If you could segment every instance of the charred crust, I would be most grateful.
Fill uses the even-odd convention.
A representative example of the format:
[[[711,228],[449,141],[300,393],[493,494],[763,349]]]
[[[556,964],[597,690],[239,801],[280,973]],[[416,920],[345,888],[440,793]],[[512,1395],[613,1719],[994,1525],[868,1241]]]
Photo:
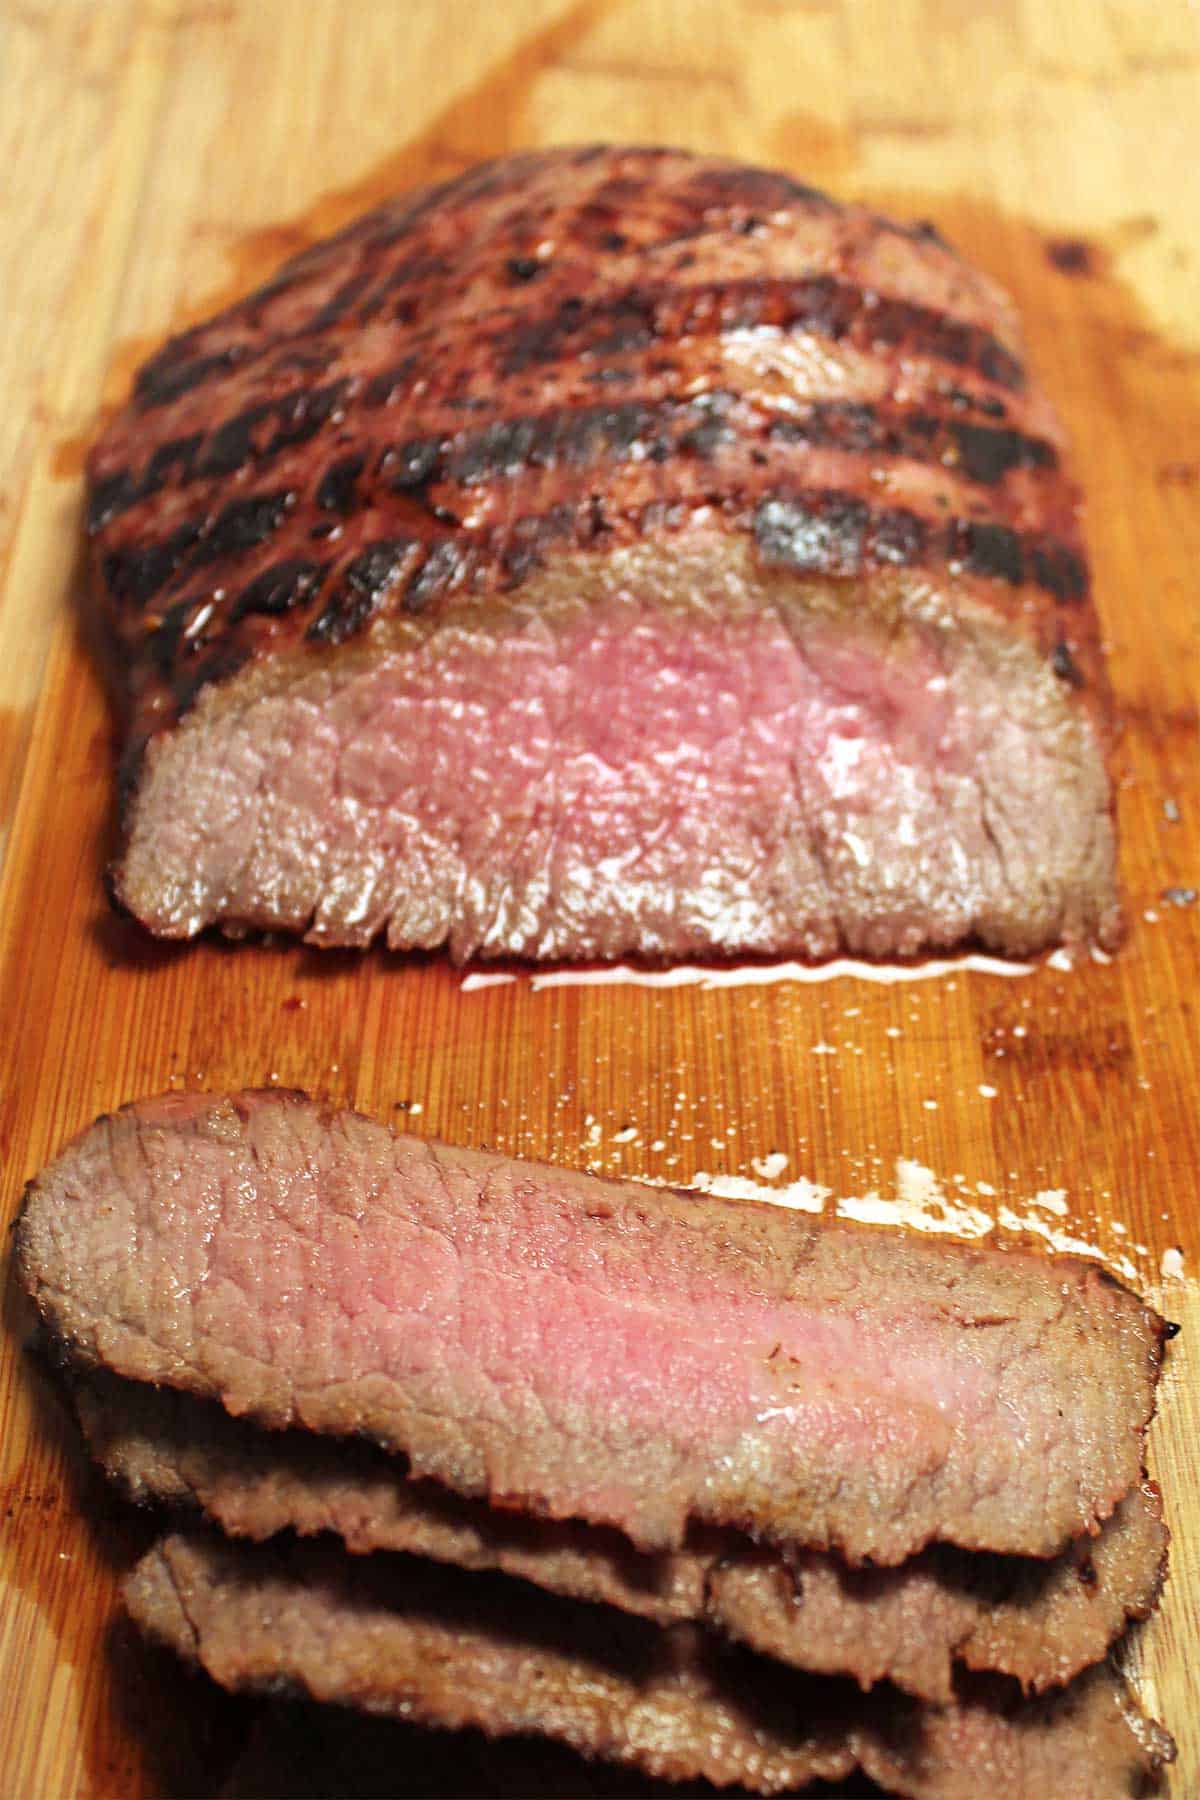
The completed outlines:
[[[774,441],[832,447],[856,453],[941,461],[980,485],[995,485],[1014,469],[1051,469],[1057,466],[1057,453],[1047,441],[1020,432],[937,415],[920,410],[900,410],[859,402],[815,402],[805,415],[773,420],[769,434]]]
[[[445,539],[435,545],[421,566],[410,579],[405,591],[403,604],[406,611],[417,614],[425,610],[433,601],[449,591],[464,584],[473,564],[474,556],[469,546],[455,539]]]
[[[895,508],[879,512],[873,516],[870,541],[873,554],[877,560],[898,565],[914,565],[920,563],[928,553],[930,532],[926,522],[908,509]]]
[[[575,514],[573,508],[558,506],[543,514],[518,520],[513,527],[500,559],[506,584],[515,586],[525,579],[532,569],[540,565],[545,550],[556,541],[569,538],[573,533]]]
[[[232,344],[217,352],[190,357],[183,351],[188,339],[182,338],[172,341],[155,357],[142,367],[135,380],[134,401],[143,412],[167,405],[194,388],[228,373],[254,354],[248,344]]]
[[[230,624],[235,624],[249,614],[279,616],[312,599],[324,579],[328,564],[295,558],[282,561],[265,569],[236,596],[229,613]]]
[[[548,264],[533,256],[516,256],[508,259],[505,265],[506,273],[509,279],[516,284],[523,284],[531,282],[546,271]]]
[[[355,503],[355,489],[358,478],[365,466],[365,457],[361,454],[351,454],[335,461],[323,473],[315,497],[317,506],[323,510],[346,514],[353,510]]]
[[[1057,599],[1068,602],[1078,602],[1086,597],[1089,590],[1089,574],[1084,558],[1068,545],[1045,538],[1033,543],[1030,548],[1030,560],[1032,577],[1037,584]]]
[[[271,406],[271,414],[275,421],[275,430],[264,446],[263,455],[269,456],[284,448],[304,443],[316,435],[334,415],[349,396],[350,383],[343,378],[310,390],[296,390]]]
[[[1057,452],[1044,440],[1027,437],[1013,429],[999,429],[956,420],[949,428],[949,434],[956,449],[958,464],[971,479],[992,486],[1014,469],[1049,469],[1057,466]]]
[[[130,469],[124,468],[92,485],[88,500],[87,525],[89,535],[94,535],[107,524],[138,502],[161,490],[174,474],[183,482],[191,478],[204,435],[197,433],[159,445],[152,454],[145,471],[140,478]]]
[[[340,321],[366,289],[371,279],[370,270],[361,270],[350,276],[317,311],[302,329],[306,333],[317,334],[326,330]]]
[[[768,564],[785,565],[801,572],[851,576],[861,569],[870,509],[853,495],[829,492],[810,496],[778,495],[762,501],[754,513],[754,534],[760,557]]]
[[[1024,385],[1024,370],[1016,357],[984,328],[916,303],[881,295],[827,274],[794,279],[748,278],[696,286],[629,289],[588,302],[575,295],[564,297],[540,318],[519,321],[497,344],[501,371],[509,375],[557,362],[569,354],[585,357],[619,354],[686,337],[711,336],[767,327],[793,332],[809,332],[838,341],[851,337],[867,348],[888,346],[971,369],[997,385],[1017,391]]]
[[[364,391],[364,403],[370,407],[380,407],[388,404],[408,390],[412,376],[418,364],[417,355],[408,355],[397,363],[384,370],[369,380]]]
[[[343,570],[338,584],[323,610],[309,627],[306,636],[311,641],[337,645],[359,632],[379,608],[389,590],[399,582],[405,566],[417,548],[414,539],[402,537],[377,541],[355,557]]]
[[[92,481],[88,494],[86,518],[86,527],[89,535],[93,536],[140,497],[138,481],[128,468],[122,468],[108,476]]]
[[[964,570],[1015,586],[1031,579],[1059,598],[1065,598],[1061,570],[1072,564],[1083,570],[1082,561],[1070,547],[1049,539],[1026,540],[998,520],[952,519],[943,531],[906,509],[871,510],[856,495],[832,491],[775,491],[756,506],[751,524],[759,555],[765,563],[837,577],[857,574],[871,562],[912,565],[945,557],[952,571]]]
[[[1051,665],[1054,674],[1074,688],[1082,688],[1086,683],[1085,677],[1074,658],[1070,646],[1061,639],[1054,644],[1051,657]]]
[[[1020,539],[1014,530],[1000,523],[961,519],[953,521],[949,529],[949,553],[952,561],[961,561],[970,572],[1005,581],[1011,585],[1020,585],[1026,575]]]
[[[217,516],[208,530],[203,532],[191,559],[194,564],[207,563],[254,548],[267,540],[279,528],[296,495],[288,489],[273,492],[248,496],[228,503]]]
[[[253,449],[255,429],[272,415],[273,409],[269,404],[260,404],[244,410],[222,423],[210,437],[199,460],[198,471],[204,477],[220,476],[235,472],[249,462]]]
[[[753,529],[759,554],[766,563],[786,566],[808,573],[844,576],[858,574],[869,560],[905,565],[921,561],[929,547],[929,531],[923,519],[901,508],[874,513],[856,496],[832,492],[805,494],[777,494],[761,502],[754,514]]]
[[[838,578],[877,566],[950,566],[1004,585],[1035,584],[1063,603],[1086,598],[1087,580],[1053,443],[1023,431],[1022,370],[977,293],[935,307],[861,285],[855,245],[882,230],[920,246],[932,231],[848,213],[847,250],[807,277],[781,276],[750,247],[735,278],[712,281],[712,249],[767,233],[791,207],[841,212],[826,196],[784,174],[707,163],[672,152],[594,150],[503,159],[383,208],[296,257],[245,302],[167,344],[138,375],[133,406],[96,454],[88,515],[122,653],[138,672],[139,720],[161,730],[206,682],[307,635],[313,643],[342,643],[383,613],[421,613],[452,592],[511,590],[565,544],[628,543],[703,516],[705,530],[751,534],[764,561]],[[724,335],[760,329],[769,336],[803,333],[847,344],[862,356],[921,361],[917,402],[815,400],[781,412],[712,348]],[[872,458],[945,466],[921,512],[883,504],[865,478]],[[841,451],[848,468],[819,490],[805,486],[807,445]],[[1075,687],[1074,631],[1063,620],[1045,636],[1056,675]],[[464,247],[485,302],[450,320],[442,302],[457,304]],[[465,239],[464,219],[488,195],[499,230]],[[577,194],[555,195],[558,170],[588,167]],[[160,419],[137,417],[203,387],[209,390]],[[375,318],[369,360],[354,349],[363,320]],[[908,249],[906,260],[940,265],[941,251]]]
[[[130,601],[135,607],[143,607],[183,565],[203,535],[204,520],[186,520],[164,539],[146,544],[134,544],[126,549],[107,552],[102,561],[102,573],[107,586],[117,599]]]
[[[185,676],[175,680],[174,697],[177,717],[182,718],[188,713],[205,687],[230,679],[245,665],[249,655],[248,649],[237,644],[222,644]]]
[[[421,489],[429,483],[437,470],[442,452],[442,440],[438,438],[413,438],[402,444],[384,450],[378,462],[378,472],[393,491],[407,492]]]
[[[179,657],[187,627],[195,607],[195,600],[190,598],[175,604],[167,610],[157,628],[153,630],[148,640],[150,653],[163,677],[169,679]]]

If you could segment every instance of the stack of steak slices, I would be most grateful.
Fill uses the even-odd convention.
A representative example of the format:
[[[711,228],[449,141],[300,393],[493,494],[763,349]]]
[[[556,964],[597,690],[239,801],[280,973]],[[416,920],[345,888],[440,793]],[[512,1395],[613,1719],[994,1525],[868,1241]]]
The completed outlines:
[[[900,1795],[1125,1795],[1173,1754],[1168,1736],[1141,1716],[1106,1657],[1128,1621],[1150,1611],[1162,1577],[1167,1534],[1142,1462],[1164,1324],[1096,1265],[933,1242],[801,1215],[645,1189],[435,1144],[278,1092],[147,1101],[98,1122],[30,1186],[17,1237],[20,1275],[66,1362],[92,1452],[134,1498],[168,1501],[181,1517],[130,1576],[126,1600],[140,1625],[231,1689],[289,1689],[368,1712],[500,1735],[536,1732],[653,1775],[780,1791],[860,1771]]]

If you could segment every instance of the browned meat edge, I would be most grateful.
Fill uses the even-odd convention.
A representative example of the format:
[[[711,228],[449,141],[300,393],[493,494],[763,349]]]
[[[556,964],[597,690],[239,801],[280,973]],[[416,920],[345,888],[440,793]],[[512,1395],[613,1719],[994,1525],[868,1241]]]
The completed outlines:
[[[745,1652],[724,1648],[692,1626],[663,1629],[626,1615],[513,1588],[506,1580],[387,1557],[356,1561],[325,1545],[266,1547],[171,1536],[150,1550],[126,1584],[126,1601],[137,1624],[228,1688],[294,1692],[371,1712],[444,1727],[476,1726],[491,1737],[533,1732],[560,1739],[584,1754],[632,1764],[650,1775],[740,1784],[767,1795],[860,1770],[898,1793],[926,1800],[977,1800],[981,1793],[1012,1795],[1014,1800],[1102,1800],[1131,1793],[1174,1754],[1169,1737],[1141,1716],[1117,1677],[1103,1664],[1053,1696],[1025,1702],[978,1679],[947,1709],[926,1708],[882,1690],[863,1698],[846,1684],[796,1676]]]
[[[865,1688],[885,1678],[921,1698],[944,1703],[952,1697],[953,1664],[1008,1673],[1035,1692],[1065,1682],[1104,1655],[1129,1618],[1146,1616],[1155,1603],[1165,1569],[1167,1536],[1156,1488],[1146,1482],[1132,1490],[1096,1538],[1081,1539],[1059,1559],[1047,1562],[964,1553],[939,1545],[893,1570],[855,1570],[820,1552],[758,1550],[736,1534],[694,1533],[686,1550],[654,1556],[638,1551],[617,1532],[499,1512],[408,1476],[404,1464],[363,1443],[325,1442],[300,1432],[266,1433],[228,1416],[216,1404],[96,1373],[71,1383],[90,1451],[133,1500],[194,1504],[229,1535],[262,1541],[290,1529],[305,1537],[332,1531],[356,1554],[401,1550],[474,1570],[498,1570],[559,1594],[607,1604],[662,1624],[692,1619],[707,1622],[762,1652],[809,1671],[852,1676]]]

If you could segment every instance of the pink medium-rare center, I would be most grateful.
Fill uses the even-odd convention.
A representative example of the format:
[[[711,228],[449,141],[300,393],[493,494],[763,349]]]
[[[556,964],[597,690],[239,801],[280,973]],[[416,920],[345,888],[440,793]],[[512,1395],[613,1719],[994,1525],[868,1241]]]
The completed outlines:
[[[941,1459],[955,1427],[969,1427],[992,1399],[985,1369],[939,1361],[934,1319],[895,1320],[866,1305],[849,1315],[804,1312],[752,1292],[736,1296],[671,1260],[669,1243],[656,1245],[656,1257],[612,1256],[611,1215],[602,1234],[590,1234],[586,1217],[556,1208],[544,1189],[514,1187],[503,1214],[494,1216],[461,1184],[467,1208],[428,1182],[430,1160],[417,1145],[398,1159],[367,1225],[357,1211],[333,1208],[339,1174],[332,1165],[270,1177],[250,1193],[216,1144],[185,1167],[154,1170],[146,1195],[157,1216],[131,1220],[131,1238],[112,1253],[135,1258],[152,1232],[164,1272],[180,1302],[177,1348],[219,1330],[223,1345],[258,1371],[310,1363],[332,1381],[446,1379],[461,1410],[483,1417],[542,1411],[567,1421],[580,1391],[620,1429],[669,1436],[684,1453],[698,1422],[732,1445],[751,1424],[783,1446],[793,1430],[819,1437],[859,1460],[874,1442],[912,1451],[922,1469]],[[190,1202],[177,1221],[160,1217],[158,1194],[186,1179]],[[622,1233],[642,1250],[637,1217],[626,1215]],[[170,1139],[149,1140],[148,1156],[171,1155]],[[203,1237],[193,1231],[198,1208],[211,1220]]]
[[[292,1097],[251,1095],[231,1102],[179,1097],[132,1108],[79,1141],[30,1193],[20,1253],[35,1295],[69,1345],[128,1377],[195,1389],[269,1425],[368,1435],[454,1489],[617,1527],[647,1546],[678,1545],[690,1517],[734,1525],[761,1514],[776,1522],[762,1531],[894,1562],[936,1534],[967,1546],[1055,1555],[1069,1535],[1096,1528],[1136,1477],[1157,1343],[1148,1314],[1093,1270],[973,1251],[955,1255],[850,1228],[678,1197],[397,1136],[352,1115],[328,1115]],[[1097,1428],[1098,1381],[1116,1357],[1127,1364],[1124,1426]]]
[[[1017,914],[1046,930],[1063,897],[1029,827],[1051,774],[1073,790],[1057,831],[1062,852],[1098,871],[1109,851],[1104,785],[1047,672],[1014,711],[1009,672],[1023,657],[980,616],[973,638],[915,596],[902,619],[847,622],[819,604],[731,605],[727,583],[707,595],[701,559],[685,604],[666,604],[631,558],[628,583],[606,602],[562,600],[490,627],[452,622],[398,634],[391,648],[355,663],[317,667],[210,719],[204,701],[176,735],[151,746],[145,779],[164,824],[131,859],[163,893],[162,929],[189,933],[234,897],[245,922],[366,944],[384,930],[394,943],[433,947],[448,938],[454,954],[591,955],[718,949],[781,953],[801,938],[822,955],[843,943],[872,954],[1021,930]]]

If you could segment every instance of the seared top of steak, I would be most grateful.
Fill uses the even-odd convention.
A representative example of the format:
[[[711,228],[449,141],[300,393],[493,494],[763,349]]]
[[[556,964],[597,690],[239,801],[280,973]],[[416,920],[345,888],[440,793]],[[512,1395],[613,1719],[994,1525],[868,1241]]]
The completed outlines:
[[[1090,682],[1098,666],[1073,491],[1059,468],[1060,433],[1048,404],[1026,384],[1011,306],[927,227],[900,227],[778,174],[671,150],[589,148],[510,156],[384,206],[290,262],[258,292],[170,342],[141,369],[131,402],[105,432],[91,457],[89,515],[108,619],[130,681],[136,742],[171,722],[201,688],[255,657],[293,645],[340,645],[387,616],[438,614],[474,591],[506,592],[564,550],[596,551],[678,530],[748,537],[763,563],[841,579],[875,568],[973,593],[1029,629],[1066,679]]]
[[[1160,1353],[1162,1322],[1097,1265],[946,1244],[757,1207],[671,1194],[395,1135],[381,1125],[275,1092],[227,1099],[176,1095],[128,1108],[84,1133],[29,1188],[18,1234],[18,1270],[47,1322],[74,1355],[123,1375],[204,1393],[266,1424],[372,1437],[450,1487],[524,1510],[618,1526],[647,1548],[678,1547],[690,1520],[743,1527],[766,1539],[840,1548],[853,1560],[899,1561],[933,1537],[978,1548],[1049,1556],[1105,1518],[1139,1478]]]

